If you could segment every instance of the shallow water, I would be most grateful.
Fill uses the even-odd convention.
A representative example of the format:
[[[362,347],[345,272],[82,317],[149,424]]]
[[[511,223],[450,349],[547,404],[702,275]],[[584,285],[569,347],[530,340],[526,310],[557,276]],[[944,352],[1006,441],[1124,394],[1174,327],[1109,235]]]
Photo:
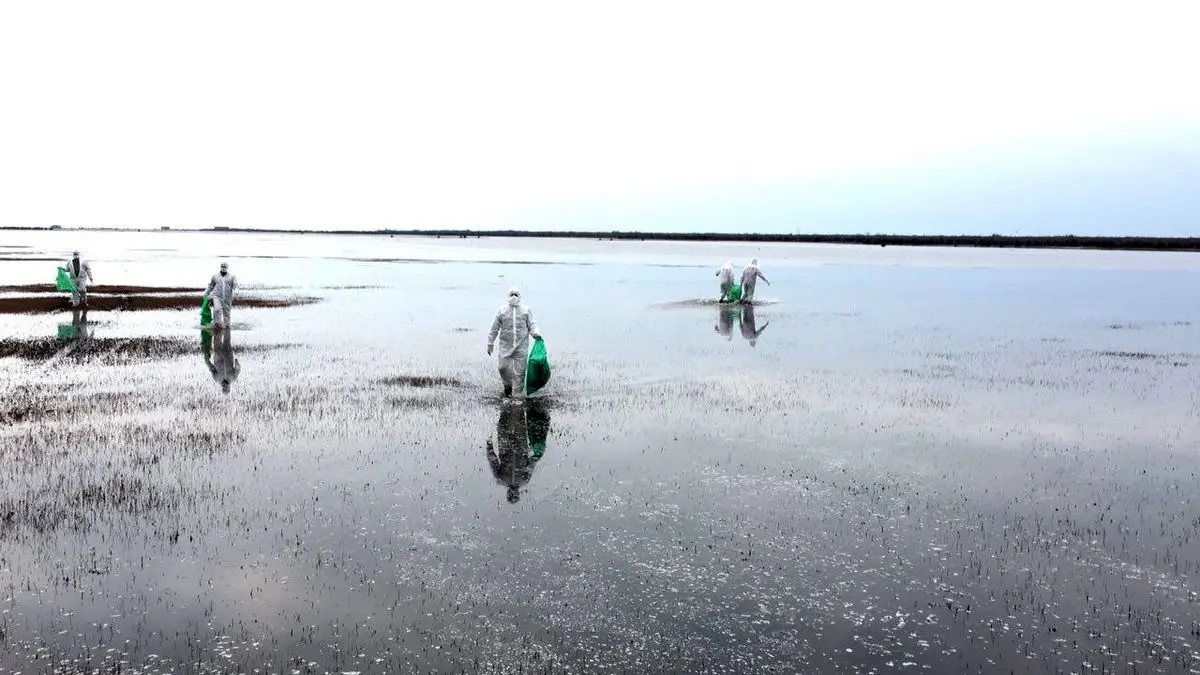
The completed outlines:
[[[231,344],[204,343],[195,311],[92,311],[87,332],[72,334],[70,313],[4,315],[0,367],[0,672],[92,671],[167,672],[590,672],[1200,672],[1200,524],[1195,507],[1199,472],[1200,255],[1125,253],[345,237],[224,234],[5,233],[24,258],[55,258],[78,246],[91,258],[98,284],[201,286],[224,255],[245,288],[265,297],[319,296],[315,305],[236,309]],[[490,316],[511,285],[520,285],[545,334],[555,374],[538,402],[506,405],[484,346]],[[770,280],[753,309],[716,306],[715,267],[756,256]],[[54,263],[0,259],[0,286],[50,282]],[[227,396],[214,380],[234,361],[240,366]]]

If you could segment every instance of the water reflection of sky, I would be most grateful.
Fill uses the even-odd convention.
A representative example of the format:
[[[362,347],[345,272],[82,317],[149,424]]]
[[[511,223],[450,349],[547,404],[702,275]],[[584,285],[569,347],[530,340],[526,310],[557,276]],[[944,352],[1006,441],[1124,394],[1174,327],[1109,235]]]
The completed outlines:
[[[61,475],[82,486],[133,474],[174,500],[164,508],[98,509],[81,528],[6,538],[5,667],[25,663],[44,640],[67,655],[135,639],[130,660],[220,658],[216,663],[317,663],[313,670],[532,664],[690,671],[870,667],[910,661],[942,673],[1024,666],[1023,648],[1049,664],[1070,664],[1103,648],[1154,671],[1152,650],[1183,660],[1200,550],[1186,485],[1196,470],[1200,314],[1192,269],[1151,269],[1159,259],[1179,268],[1181,258],[1038,252],[918,252],[914,264],[845,263],[823,249],[753,247],[772,281],[759,307],[718,308],[710,264],[735,255],[707,244],[703,253],[606,254],[605,244],[538,242],[520,254],[593,264],[525,265],[474,262],[524,246],[508,241],[432,264],[261,258],[237,260],[235,273],[265,294],[319,294],[320,304],[282,309],[237,309],[230,352],[241,368],[228,396],[215,384],[192,316],[186,312],[92,313],[89,329],[95,337],[177,336],[195,343],[195,355],[138,362],[0,360],[8,382],[71,391],[69,413],[5,429],[4,493],[56,495]],[[506,415],[483,343],[489,316],[511,284],[521,286],[544,331],[554,371],[545,410],[552,423],[538,459],[523,406]],[[165,235],[196,243],[186,253],[127,251],[96,270],[130,283],[202,283],[227,238]],[[12,335],[57,337],[63,315],[3,317]],[[338,258],[391,256],[366,238],[335,238]],[[516,458],[519,499],[511,502],[488,454],[489,444],[498,458]],[[380,384],[395,375],[438,375],[453,381],[426,387]],[[288,239],[250,237],[254,255],[297,250]],[[0,283],[27,283],[26,267],[4,264]],[[695,266],[647,266],[641,255]],[[411,258],[454,249],[437,241]]]

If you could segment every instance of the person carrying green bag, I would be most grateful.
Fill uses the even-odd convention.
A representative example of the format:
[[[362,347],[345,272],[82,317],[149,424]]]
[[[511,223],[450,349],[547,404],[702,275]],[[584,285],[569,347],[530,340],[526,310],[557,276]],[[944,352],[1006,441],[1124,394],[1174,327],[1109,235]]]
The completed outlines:
[[[526,371],[529,355],[529,340],[532,336],[535,340],[541,338],[537,325],[530,310],[522,303],[519,289],[513,288],[508,291],[507,302],[498,309],[494,317],[487,339],[487,353],[490,357],[496,351],[499,373],[503,384],[505,397],[514,396],[519,398],[525,395]]]
[[[82,260],[79,252],[75,250],[71,259],[67,261],[65,268],[59,268],[64,271],[71,286],[69,290],[72,294],[71,301],[72,306],[86,309],[88,305],[87,286],[92,280],[92,274],[90,264]],[[61,291],[62,282],[60,273],[59,287]]]
[[[211,301],[211,326],[214,330],[221,329],[230,329],[232,325],[231,316],[234,294],[238,287],[237,277],[229,273],[227,262],[221,262],[218,274],[213,275],[203,296]]]

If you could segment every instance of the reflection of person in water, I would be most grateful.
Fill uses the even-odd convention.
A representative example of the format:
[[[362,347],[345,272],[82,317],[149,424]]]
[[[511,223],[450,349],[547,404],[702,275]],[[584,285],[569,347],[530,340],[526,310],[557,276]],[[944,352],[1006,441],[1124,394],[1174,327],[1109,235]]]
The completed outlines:
[[[734,317],[739,312],[739,307],[719,307],[718,324],[713,328],[728,340],[732,340]]]
[[[543,403],[536,399],[528,399],[521,405],[508,404],[502,405],[497,425],[496,442],[489,438],[487,442],[487,458],[493,474],[498,483],[507,487],[507,501],[514,504],[519,500],[521,489],[531,478],[534,467],[543,454],[549,427],[549,417]]]
[[[81,340],[90,339],[92,330],[88,321],[88,311],[86,305],[82,309],[77,307],[72,310],[72,327],[75,332],[75,338]]]
[[[240,372],[240,362],[235,358],[231,342],[231,330],[217,332],[215,350],[213,344],[214,338],[212,333],[208,331],[202,331],[202,346],[206,364],[214,379],[220,386],[223,392],[228,394],[232,383],[236,380]]]
[[[58,332],[60,339],[76,342],[83,342],[91,338],[93,330],[89,324],[87,311],[87,307],[75,307],[72,311],[72,320],[70,325],[63,324],[59,324]]]
[[[756,330],[755,311],[754,305],[748,304],[742,308],[742,312],[740,320],[740,329],[743,338],[748,341],[751,347],[755,346],[758,338],[767,327],[769,325],[769,321]]]

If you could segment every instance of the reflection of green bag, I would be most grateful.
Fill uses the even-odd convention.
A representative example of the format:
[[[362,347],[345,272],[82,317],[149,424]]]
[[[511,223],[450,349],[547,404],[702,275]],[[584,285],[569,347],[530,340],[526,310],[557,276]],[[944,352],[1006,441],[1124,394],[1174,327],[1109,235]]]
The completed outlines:
[[[527,441],[535,459],[539,459],[544,455],[549,429],[549,416],[541,406],[532,402],[526,409],[527,429]]]
[[[742,294],[742,287],[738,284],[733,284],[722,302],[731,303],[740,301]]]
[[[213,337],[211,331],[201,331],[202,351],[205,362],[210,364],[212,355],[212,345]]]
[[[551,373],[544,341],[540,337],[534,339],[534,344],[529,355],[526,370],[525,394],[532,394],[546,385],[550,378]]]
[[[203,297],[200,312],[200,320],[202,326],[209,326],[212,322],[212,311],[210,305],[210,297],[206,296]]]
[[[62,267],[57,268],[56,288],[58,292],[67,291],[72,292],[76,290],[76,286],[68,274],[66,269]]]

